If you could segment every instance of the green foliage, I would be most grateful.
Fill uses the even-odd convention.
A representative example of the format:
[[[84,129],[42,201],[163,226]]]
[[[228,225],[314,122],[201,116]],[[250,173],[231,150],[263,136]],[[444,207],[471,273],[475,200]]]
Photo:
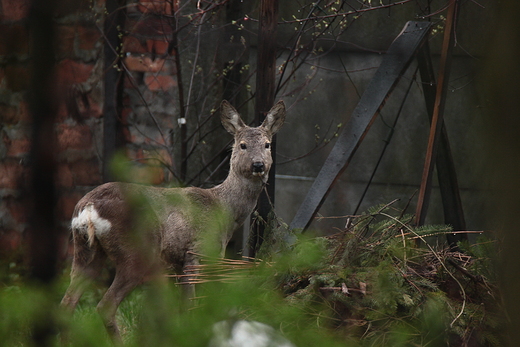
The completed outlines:
[[[482,346],[503,346],[502,328],[504,320],[500,308],[500,297],[494,283],[492,255],[496,253],[494,241],[481,239],[475,243],[458,245],[463,252],[455,252],[422,243],[419,247],[416,241],[424,236],[441,235],[452,231],[446,226],[411,227],[411,216],[392,216],[387,206],[378,206],[351,221],[347,230],[329,237],[287,236],[287,227],[279,220],[266,232],[266,241],[261,251],[263,260],[255,263],[233,263],[233,276],[226,272],[216,280],[203,280],[197,287],[197,297],[189,309],[174,279],[166,279],[161,283],[148,284],[132,293],[120,306],[118,317],[125,345],[132,346],[150,345],[207,346],[214,335],[213,328],[217,322],[242,319],[258,321],[272,326],[297,346],[454,346],[475,343]],[[69,281],[66,274],[54,286],[44,287],[32,285],[18,277],[8,276],[0,293],[0,338],[4,346],[30,346],[40,332],[47,332],[47,345],[64,346],[112,346],[95,307],[103,293],[102,286],[91,288],[83,297],[73,315],[63,311],[57,306]],[[202,264],[201,273],[224,266],[219,259],[207,257]]]

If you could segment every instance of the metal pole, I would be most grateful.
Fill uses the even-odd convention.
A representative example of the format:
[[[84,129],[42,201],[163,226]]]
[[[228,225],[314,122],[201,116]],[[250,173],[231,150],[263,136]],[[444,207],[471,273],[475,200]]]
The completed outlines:
[[[262,0],[260,6],[257,65],[256,94],[255,121],[257,125],[261,124],[265,118],[267,113],[274,103],[275,91],[276,86],[275,83],[276,55],[277,51],[276,42],[276,36],[278,12],[278,0]],[[268,215],[271,210],[271,203],[274,203],[275,190],[276,152],[276,136],[272,142],[273,163],[270,170],[267,188],[267,194],[262,193],[258,202],[258,213],[263,220],[267,221]],[[249,251],[249,256],[254,257],[263,240],[264,228],[266,226],[261,223],[255,223],[250,240],[252,240]]]

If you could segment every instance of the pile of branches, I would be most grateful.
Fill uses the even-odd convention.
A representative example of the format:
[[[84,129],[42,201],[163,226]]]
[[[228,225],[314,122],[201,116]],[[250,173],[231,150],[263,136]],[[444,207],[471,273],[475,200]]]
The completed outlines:
[[[459,243],[456,250],[450,249],[444,241],[447,233],[454,233],[449,226],[444,225],[417,227],[412,226],[413,216],[406,216],[386,205],[372,208],[366,214],[350,218],[344,231],[326,238],[326,250],[324,260],[320,268],[309,271],[298,271],[284,275],[279,284],[287,298],[296,305],[305,305],[321,324],[330,328],[336,332],[371,345],[401,345],[500,346],[504,345],[503,337],[504,319],[501,299],[493,269],[493,256],[496,252],[496,242],[481,235],[471,242]]]
[[[267,229],[263,245],[258,254],[264,260],[245,258],[239,260],[210,258],[199,255],[201,263],[188,269],[185,274],[171,277],[184,278],[183,283],[202,284],[212,282],[235,284],[244,279],[272,284],[282,293],[286,303],[305,313],[305,324],[328,330],[341,341],[349,341],[355,344],[374,346],[501,346],[505,345],[504,336],[505,318],[494,266],[494,257],[497,253],[496,240],[488,238],[481,232],[463,232],[480,234],[471,238],[472,242],[460,242],[456,248],[446,246],[446,235],[454,232],[448,225],[413,226],[413,216],[394,209],[389,204],[371,208],[364,214],[350,217],[343,231],[327,237],[299,237],[297,243],[286,244],[288,227],[276,219],[276,228]]]

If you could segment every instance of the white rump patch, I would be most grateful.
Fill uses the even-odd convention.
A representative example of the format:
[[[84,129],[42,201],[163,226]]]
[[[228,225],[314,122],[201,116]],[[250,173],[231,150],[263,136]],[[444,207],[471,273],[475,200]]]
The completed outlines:
[[[96,235],[103,234],[109,232],[112,227],[112,225],[109,220],[100,217],[93,204],[89,202],[84,208],[78,215],[77,217],[73,218],[71,223],[71,227],[79,232],[88,233],[89,226],[93,228]]]

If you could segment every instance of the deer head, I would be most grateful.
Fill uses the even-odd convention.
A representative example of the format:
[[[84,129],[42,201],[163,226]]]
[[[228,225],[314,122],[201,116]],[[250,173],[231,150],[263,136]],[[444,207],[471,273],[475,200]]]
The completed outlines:
[[[235,141],[230,166],[230,171],[249,179],[257,178],[264,183],[267,181],[268,173],[272,164],[271,144],[273,135],[281,128],[285,120],[285,107],[283,101],[279,101],[268,113],[262,124],[258,127],[250,127],[245,125],[236,109],[228,102],[224,100],[221,105],[221,120],[225,129],[235,137]]]

